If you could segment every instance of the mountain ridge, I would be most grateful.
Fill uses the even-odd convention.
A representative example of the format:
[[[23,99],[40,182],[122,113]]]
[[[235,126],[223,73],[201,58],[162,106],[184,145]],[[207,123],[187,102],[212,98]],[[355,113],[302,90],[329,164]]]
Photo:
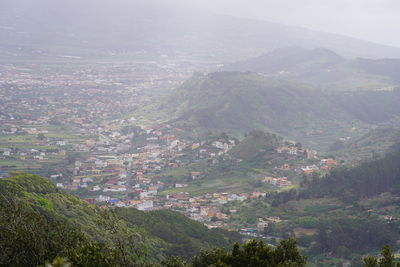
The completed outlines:
[[[390,57],[400,58],[400,48],[381,45],[349,37],[321,32],[269,22],[214,14],[209,12],[167,3],[163,1],[152,2],[138,1],[131,3],[120,1],[110,4],[105,1],[69,1],[65,3],[59,1],[39,0],[34,3],[30,0],[19,2],[4,0],[0,7],[0,46],[9,58],[19,58],[25,55],[41,57],[52,57],[62,55],[69,55],[87,58],[122,55],[129,56],[157,56],[167,54],[175,56],[190,55],[199,58],[231,60],[259,55],[277,48],[295,45],[308,48],[325,47],[336,50],[342,55],[350,57],[371,57],[375,58]],[[96,14],[90,11],[96,7]]]
[[[399,71],[400,67],[400,59],[378,59],[362,58],[348,59],[327,48],[321,48],[307,49],[299,47],[288,47],[275,50],[257,57],[251,58],[224,66],[221,70],[230,71],[257,72],[271,77],[309,83],[321,89],[329,91],[348,91],[371,90],[387,90],[399,87],[400,75]]]

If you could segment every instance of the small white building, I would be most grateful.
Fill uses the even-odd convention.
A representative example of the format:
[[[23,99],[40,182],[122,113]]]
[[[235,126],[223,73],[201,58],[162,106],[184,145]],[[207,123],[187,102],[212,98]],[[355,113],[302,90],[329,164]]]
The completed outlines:
[[[143,202],[136,205],[136,207],[137,209],[143,211],[150,210],[154,207],[152,206],[154,205],[152,200],[147,200]]]

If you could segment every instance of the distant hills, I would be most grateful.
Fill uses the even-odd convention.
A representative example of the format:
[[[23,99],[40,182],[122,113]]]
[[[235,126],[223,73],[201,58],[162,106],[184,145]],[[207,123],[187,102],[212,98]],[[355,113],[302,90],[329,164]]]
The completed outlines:
[[[69,1],[39,0],[3,0],[0,4],[0,52],[3,59],[71,57],[80,57],[86,59],[102,57],[157,57],[161,55],[227,60],[231,61],[261,54],[281,47],[296,46],[308,48],[324,47],[335,50],[341,55],[348,57],[387,58],[400,58],[400,48],[381,45],[344,36],[320,32],[268,22],[213,14],[203,10],[196,10],[188,4],[184,5],[175,1],[146,1],[142,0],[132,1],[73,0]]]
[[[400,115],[400,94],[400,90],[388,91],[336,92],[323,92],[310,85],[294,81],[287,81],[248,72],[218,72],[205,75],[197,74],[171,93],[171,95],[155,106],[151,107],[152,112],[158,114],[168,114],[171,121],[179,125],[191,125],[195,129],[221,131],[241,135],[255,129],[266,130],[313,145],[330,144],[339,137],[354,135],[355,131],[378,125],[395,124]]]
[[[291,82],[272,79],[253,73],[229,72],[218,72],[205,75],[198,74],[178,88],[159,106],[159,110],[169,114],[173,114],[179,119],[192,122],[200,127],[207,129],[233,130],[242,132],[260,128],[268,127],[278,132],[287,134],[294,129],[307,127],[308,121],[313,119],[321,123],[325,120],[331,121],[344,114],[331,103],[327,99],[322,93],[306,85]],[[335,110],[336,114],[332,114],[331,110]],[[318,115],[314,110],[319,110]]]
[[[224,70],[229,71],[248,71],[261,73],[271,77],[309,83],[320,89],[326,90],[343,91],[366,90],[389,90],[400,86],[400,59],[367,59],[363,58],[347,59],[328,49],[324,48],[306,49],[298,47],[290,47],[275,50],[269,53],[225,66]]]

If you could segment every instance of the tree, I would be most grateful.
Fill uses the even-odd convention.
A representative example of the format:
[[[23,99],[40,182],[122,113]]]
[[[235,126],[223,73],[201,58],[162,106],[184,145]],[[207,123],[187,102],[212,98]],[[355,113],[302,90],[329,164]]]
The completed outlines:
[[[382,257],[379,261],[379,266],[382,267],[392,267],[396,266],[394,261],[394,257],[392,251],[390,247],[386,245],[387,246],[384,246],[381,252]]]
[[[378,262],[376,258],[377,257],[369,256],[365,258],[364,257],[364,261],[365,267],[374,267],[378,266]]]
[[[38,139],[40,140],[44,140],[46,138],[44,134],[43,133],[39,133],[37,136]]]
[[[383,256],[378,260],[377,258],[373,256],[369,256],[365,258],[364,257],[364,261],[365,267],[400,267],[400,262],[396,262],[391,248],[391,247],[386,245],[382,248],[381,252],[381,256]]]
[[[189,266],[186,261],[182,258],[177,256],[171,256],[162,262],[162,266],[167,267],[189,267]]]
[[[301,267],[306,265],[306,258],[299,253],[295,239],[289,239],[287,240],[282,240],[276,248],[274,248],[266,244],[262,241],[252,240],[248,242],[241,247],[238,243],[234,243],[232,250],[229,252],[220,248],[202,251],[199,256],[194,257],[191,266],[196,267],[218,266],[223,267],[253,267],[276,266],[294,266]]]
[[[67,258],[60,257],[56,257],[51,263],[47,263],[46,262],[45,267],[71,267],[72,265]]]
[[[70,250],[66,253],[68,258],[73,262],[74,266],[81,266],[90,267],[103,266],[105,267],[118,266],[117,262],[120,261],[118,251],[114,250],[108,248],[103,244],[91,241],[87,241],[77,248]]]

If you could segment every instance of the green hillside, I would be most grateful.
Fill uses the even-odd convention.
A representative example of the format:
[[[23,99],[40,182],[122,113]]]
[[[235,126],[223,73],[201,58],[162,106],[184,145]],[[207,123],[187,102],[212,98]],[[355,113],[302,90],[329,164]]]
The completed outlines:
[[[337,104],[339,108],[348,114],[354,119],[370,124],[379,125],[385,125],[385,124],[398,127],[398,121],[400,114],[400,108],[398,104],[400,100],[400,87],[391,91],[369,91],[355,92],[335,93],[330,95],[332,101]]]
[[[168,114],[177,125],[184,125],[200,130],[214,130],[218,132],[223,131],[240,136],[255,129],[267,130],[293,139],[318,145],[333,137],[351,134],[351,128],[363,124],[350,118],[348,114],[344,112],[325,94],[308,86],[297,83],[272,79],[253,73],[225,72],[219,72],[206,75],[197,74],[171,93],[171,95],[155,107],[151,107],[152,114]]]
[[[187,257],[191,256],[199,252],[201,248],[217,246],[228,247],[234,241],[239,239],[238,235],[220,230],[216,231],[210,231],[202,225],[173,212],[153,212],[145,213],[130,209],[120,210],[103,210],[95,206],[90,205],[69,194],[58,191],[55,186],[40,176],[21,173],[7,179],[0,180],[0,210],[2,215],[0,219],[0,266],[36,266],[61,255],[66,257],[78,266],[144,266],[148,264],[158,262],[166,256],[172,254]],[[171,226],[168,232],[155,222],[163,222],[163,226]],[[174,234],[170,233],[173,228]]]
[[[168,243],[167,255],[179,255],[187,257],[193,257],[199,252],[201,248],[216,246],[221,247],[229,247],[233,240],[240,241],[240,235],[235,232],[229,232],[219,229],[208,230],[208,228],[178,213],[172,211],[166,210],[155,211],[148,213],[133,209],[120,208],[115,211],[121,218],[129,223],[129,225],[138,226],[143,228],[151,234],[163,240]]]
[[[258,158],[263,157],[268,153],[272,153],[277,147],[283,143],[283,138],[273,134],[267,133],[260,131],[253,131],[229,152],[233,156],[240,159],[250,161],[256,161]]]
[[[324,92],[317,89],[313,86],[293,81],[281,80],[249,72],[217,72],[208,74],[196,74],[159,103],[148,106],[141,111],[140,115],[157,117],[168,120],[175,125],[185,129],[200,132],[214,131],[219,132],[225,132],[240,137],[255,129],[265,130],[306,144],[310,147],[326,150],[336,139],[345,137],[358,138],[376,126],[387,127],[397,127],[400,116],[400,90],[382,91]]]
[[[374,196],[375,196],[385,192],[390,192],[393,194],[400,194],[400,153],[398,152],[376,160],[367,161],[355,167],[348,167],[334,170],[324,178],[315,180],[310,183],[307,189],[300,193],[305,197],[323,197],[329,196],[336,197],[340,197],[345,201],[351,201]]]
[[[330,152],[334,154],[337,157],[345,160],[349,160],[355,162],[383,155],[388,152],[395,150],[396,145],[400,143],[400,130],[392,128],[377,128],[358,138],[354,140],[338,140],[333,143],[330,148]]]

